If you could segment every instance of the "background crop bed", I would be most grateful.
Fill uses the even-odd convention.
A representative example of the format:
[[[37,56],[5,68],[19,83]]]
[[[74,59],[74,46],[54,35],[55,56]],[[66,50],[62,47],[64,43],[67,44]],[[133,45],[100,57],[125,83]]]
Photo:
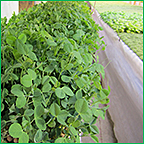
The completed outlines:
[[[111,11],[109,12],[117,12],[117,13],[121,11],[122,11],[127,14],[137,13],[142,14],[143,12],[143,8],[140,6],[136,6],[128,4],[124,2],[120,2],[119,0],[119,2],[109,1],[97,1],[95,7],[97,11],[101,14],[105,12]],[[122,33],[118,32],[118,36],[126,43],[124,44],[127,44],[133,52],[134,52],[139,56],[142,61],[143,59],[143,33],[128,33],[124,32]],[[92,1],[89,2],[93,5],[94,5],[94,2]],[[143,32],[143,29],[142,30]]]

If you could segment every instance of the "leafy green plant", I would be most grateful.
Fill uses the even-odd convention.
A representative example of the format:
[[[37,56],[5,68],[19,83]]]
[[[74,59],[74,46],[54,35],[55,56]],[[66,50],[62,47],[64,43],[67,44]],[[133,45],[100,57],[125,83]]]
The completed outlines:
[[[132,14],[121,12],[112,12],[106,11],[108,12],[104,12],[100,14],[102,19],[112,28],[117,32],[119,33],[123,32],[132,33],[143,33],[143,15],[138,13],[130,13]]]
[[[3,132],[9,134],[14,138],[18,138],[20,143],[41,143],[39,142],[46,143],[52,142],[59,143],[65,142],[66,143],[80,142],[80,137],[83,136],[90,135],[94,141],[98,142],[98,138],[95,136],[99,131],[95,124],[98,116],[105,117],[105,112],[108,107],[99,108],[99,103],[106,104],[109,102],[108,96],[110,91],[110,86],[107,90],[102,88],[100,81],[100,75],[105,76],[104,67],[99,63],[98,56],[95,54],[98,49],[105,49],[105,44],[99,36],[98,31],[103,29],[95,24],[90,15],[88,6],[83,2],[51,2],[47,3],[42,3],[26,10],[20,12],[17,16],[14,13],[10,20],[6,24],[6,18],[2,19],[1,24],[1,63],[2,67],[1,72],[1,105],[2,119],[1,124]],[[2,135],[3,140],[5,135]]]

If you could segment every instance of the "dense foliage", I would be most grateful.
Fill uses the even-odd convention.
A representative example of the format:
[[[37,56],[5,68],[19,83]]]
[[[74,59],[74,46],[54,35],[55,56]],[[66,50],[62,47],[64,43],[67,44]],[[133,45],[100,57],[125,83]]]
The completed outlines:
[[[123,32],[132,33],[143,33],[143,15],[138,13],[133,13],[117,12],[112,12],[106,11],[108,12],[104,12],[100,14],[100,15],[104,22],[105,22],[112,28],[117,32],[119,33]]]
[[[99,131],[95,124],[99,115],[104,119],[106,110],[108,107],[99,108],[99,103],[106,104],[109,102],[108,96],[110,91],[109,86],[107,90],[102,88],[100,81],[100,73],[104,79],[105,74],[104,67],[100,64],[98,64],[98,56],[94,53],[99,49],[105,49],[105,45],[98,33],[98,31],[103,29],[95,24],[89,13],[89,9],[85,2],[49,2],[40,4],[28,9],[28,11],[22,11],[17,15],[13,14],[10,20],[6,24],[6,18],[2,19],[1,24],[1,94],[1,109],[2,119],[1,123],[2,129],[2,142],[4,142],[7,134],[19,139],[19,143],[31,143],[36,142],[40,143],[57,142],[65,142],[69,143],[74,142],[80,142],[80,136],[90,135],[94,141],[98,142],[98,138],[95,136]]]

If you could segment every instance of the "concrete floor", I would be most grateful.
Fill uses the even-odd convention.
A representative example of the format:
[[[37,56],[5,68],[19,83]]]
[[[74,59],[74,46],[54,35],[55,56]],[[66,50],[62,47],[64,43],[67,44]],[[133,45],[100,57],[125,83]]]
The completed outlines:
[[[113,128],[114,125],[112,121],[111,122],[111,118],[108,111],[107,110],[105,120],[102,120],[101,118],[98,120],[96,125],[99,129],[100,133],[96,135],[98,137],[99,141],[99,143],[117,143],[117,140],[114,133]],[[82,143],[96,143],[89,137],[82,137]]]

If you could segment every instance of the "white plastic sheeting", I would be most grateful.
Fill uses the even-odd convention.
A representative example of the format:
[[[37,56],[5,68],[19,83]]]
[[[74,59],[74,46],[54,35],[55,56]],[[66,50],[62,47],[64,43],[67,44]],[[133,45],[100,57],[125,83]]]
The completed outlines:
[[[101,63],[105,66],[109,63],[109,64],[105,69],[106,75],[104,80],[102,80],[102,83],[105,88],[107,88],[107,83],[111,88],[111,92],[109,98],[110,98],[110,102],[109,104],[110,106],[108,110],[114,123],[114,129],[115,135],[118,141],[118,143],[142,143],[143,141],[143,62],[139,59],[137,55],[130,50],[120,39],[114,31],[106,24],[101,20],[99,15],[97,11],[95,9],[94,12],[92,16],[96,23],[103,27],[104,30],[99,32],[100,36],[104,36],[103,40],[107,45],[106,50],[99,53],[99,59]]]
[[[6,16],[8,20],[9,20],[13,13],[14,11],[16,15],[18,14],[19,10],[19,2],[17,1],[1,1],[1,18],[4,18]]]

